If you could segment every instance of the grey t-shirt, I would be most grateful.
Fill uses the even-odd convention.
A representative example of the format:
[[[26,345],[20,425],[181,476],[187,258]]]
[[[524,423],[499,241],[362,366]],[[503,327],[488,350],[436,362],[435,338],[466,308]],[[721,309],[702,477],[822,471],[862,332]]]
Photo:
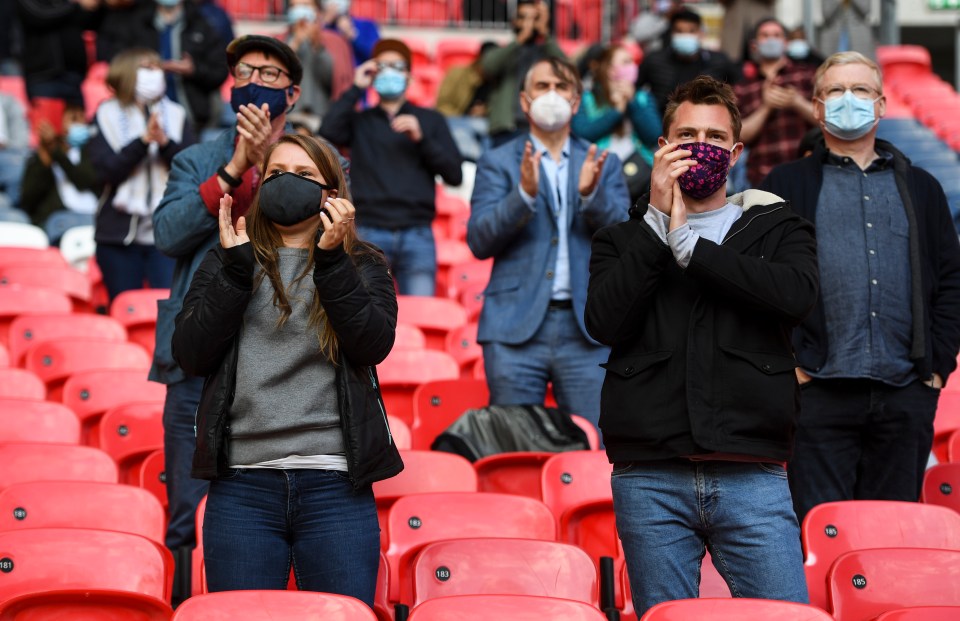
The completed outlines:
[[[669,233],[670,217],[657,209],[653,205],[649,205],[644,220],[657,234],[663,242],[669,245],[678,264],[684,269],[688,266],[697,242],[701,237],[718,244],[722,241],[733,225],[743,215],[743,209],[737,205],[728,203],[721,208],[703,213],[687,213],[687,224]]]

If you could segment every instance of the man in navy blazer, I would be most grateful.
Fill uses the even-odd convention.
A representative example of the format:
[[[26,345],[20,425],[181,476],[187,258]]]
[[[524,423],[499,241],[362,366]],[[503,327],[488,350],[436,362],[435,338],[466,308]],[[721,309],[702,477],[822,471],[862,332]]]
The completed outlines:
[[[583,322],[592,234],[604,226],[626,220],[630,201],[618,158],[570,135],[570,120],[580,103],[581,84],[575,68],[564,59],[548,58],[536,62],[527,73],[520,94],[520,107],[530,121],[530,132],[486,153],[478,163],[467,236],[470,248],[479,259],[495,258],[479,323],[478,341],[482,346],[491,404],[542,404],[549,381],[561,410],[585,417],[596,425],[599,417],[599,396],[604,374],[599,365],[607,360],[609,350],[589,337]]]

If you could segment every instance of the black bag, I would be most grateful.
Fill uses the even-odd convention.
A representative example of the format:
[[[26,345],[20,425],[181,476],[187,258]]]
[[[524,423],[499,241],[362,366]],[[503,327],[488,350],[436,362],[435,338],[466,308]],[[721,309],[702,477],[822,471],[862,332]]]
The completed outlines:
[[[540,405],[525,405],[493,406],[468,410],[434,440],[430,449],[458,454],[473,462],[488,455],[506,452],[527,451],[561,452],[575,450],[589,450],[590,446],[586,434],[568,415],[555,408],[546,408]]]
[[[636,151],[626,160],[623,163],[622,169],[625,181],[630,195],[631,205],[635,204],[640,197],[649,192],[649,188],[652,169],[650,165],[644,160],[639,151]]]

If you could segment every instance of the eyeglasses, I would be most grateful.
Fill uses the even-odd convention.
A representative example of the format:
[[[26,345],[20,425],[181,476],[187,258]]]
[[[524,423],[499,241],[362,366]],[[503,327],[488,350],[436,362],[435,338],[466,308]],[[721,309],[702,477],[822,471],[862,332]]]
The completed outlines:
[[[382,71],[386,69],[392,69],[398,71],[403,72],[407,71],[407,64],[402,61],[396,61],[392,62],[378,62],[376,66],[378,71]]]
[[[265,83],[273,83],[277,81],[281,74],[290,75],[288,72],[278,67],[270,65],[256,66],[241,62],[234,67],[233,74],[236,79],[246,80],[251,79],[255,71],[259,72],[261,80]]]
[[[821,91],[824,100],[827,101],[839,98],[843,96],[847,90],[850,90],[856,98],[864,100],[870,100],[875,98],[875,95],[879,95],[879,91],[872,87],[861,84],[854,85],[849,87],[838,84],[825,86]]]

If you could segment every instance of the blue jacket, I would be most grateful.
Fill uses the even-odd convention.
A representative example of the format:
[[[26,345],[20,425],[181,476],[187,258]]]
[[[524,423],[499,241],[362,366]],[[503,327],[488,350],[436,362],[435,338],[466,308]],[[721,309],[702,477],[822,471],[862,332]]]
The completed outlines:
[[[528,136],[524,135],[484,154],[478,163],[467,235],[467,242],[475,256],[481,259],[494,258],[493,270],[487,287],[479,324],[478,341],[520,344],[532,337],[543,321],[550,301],[558,247],[556,243],[558,226],[552,206],[554,199],[542,182],[532,212],[524,203],[519,190],[521,158]],[[572,300],[578,324],[585,338],[594,343],[583,323],[592,235],[601,227],[627,220],[630,198],[621,172],[622,164],[614,154],[609,155],[593,198],[582,206],[578,190],[579,173],[590,144],[571,135],[568,195],[568,236]],[[541,166],[541,180],[545,176]]]

